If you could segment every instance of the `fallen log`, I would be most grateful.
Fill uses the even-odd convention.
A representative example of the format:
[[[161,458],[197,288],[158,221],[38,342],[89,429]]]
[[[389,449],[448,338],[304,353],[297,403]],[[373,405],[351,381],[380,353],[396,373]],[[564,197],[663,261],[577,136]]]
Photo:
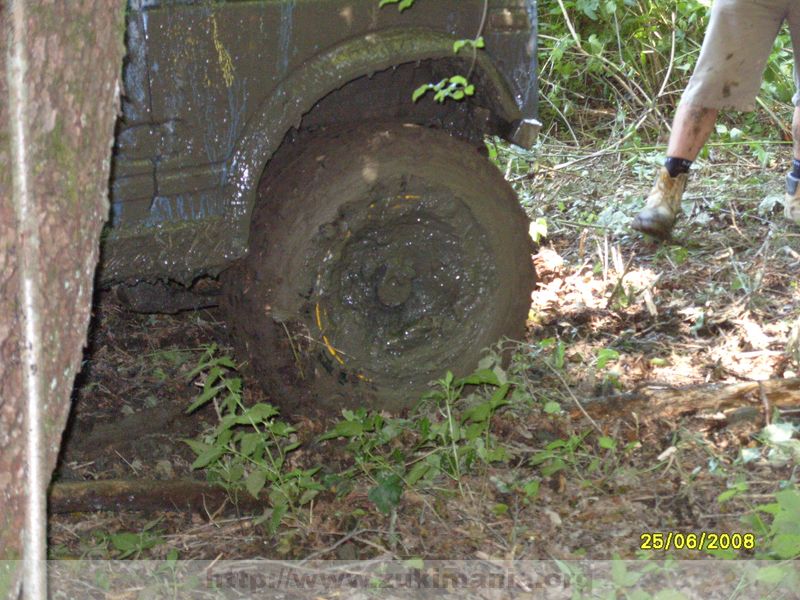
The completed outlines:
[[[600,419],[621,417],[636,413],[638,417],[651,418],[676,418],[703,413],[729,413],[748,408],[757,410],[767,422],[775,408],[784,411],[800,408],[800,378],[742,382],[731,384],[714,384],[691,386],[681,388],[649,386],[627,394],[590,399],[583,402],[583,408],[590,417]],[[575,419],[585,416],[578,407],[570,412]]]
[[[205,514],[214,514],[227,503],[230,509],[253,514],[260,514],[268,505],[266,498],[254,498],[246,492],[239,495],[235,504],[231,502],[227,492],[219,485],[188,479],[158,480],[116,480],[73,481],[57,482],[51,486],[49,497],[49,513],[54,514],[81,512],[114,511],[128,510],[141,511],[187,510]]]
[[[168,404],[145,409],[109,422],[96,424],[89,433],[75,436],[74,451],[95,451],[110,445],[120,444],[139,439],[144,436],[169,430],[176,420],[185,416],[186,407],[181,405]]]

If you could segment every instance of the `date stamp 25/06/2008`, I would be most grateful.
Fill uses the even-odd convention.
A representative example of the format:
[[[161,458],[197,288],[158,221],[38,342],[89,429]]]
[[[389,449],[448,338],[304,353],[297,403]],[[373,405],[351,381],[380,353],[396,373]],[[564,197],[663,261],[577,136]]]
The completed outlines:
[[[654,551],[685,550],[751,550],[755,548],[756,542],[755,535],[751,533],[720,533],[703,531],[686,533],[670,531],[671,532],[645,532],[640,535],[640,549]]]

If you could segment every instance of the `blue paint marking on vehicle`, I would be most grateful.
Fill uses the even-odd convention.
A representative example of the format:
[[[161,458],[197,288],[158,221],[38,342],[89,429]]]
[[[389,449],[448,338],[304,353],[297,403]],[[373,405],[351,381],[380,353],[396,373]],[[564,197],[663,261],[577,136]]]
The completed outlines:
[[[149,227],[154,227],[169,221],[173,221],[172,207],[168,197],[157,196],[152,199],[150,209],[150,213],[145,225]]]
[[[148,119],[149,106],[148,91],[148,78],[145,52],[146,36],[142,20],[133,13],[127,17],[127,36],[129,51],[128,58],[123,65],[123,81],[125,93],[121,97],[123,111],[129,122],[134,123],[142,122]],[[139,10],[139,4],[131,1],[131,10]]]
[[[278,64],[280,72],[283,74],[288,70],[291,50],[291,43],[293,26],[294,0],[281,3],[280,13],[281,12],[279,29],[278,52]]]
[[[152,199],[148,218],[146,222],[146,227],[155,227],[169,223],[175,223],[183,221],[197,221],[216,216],[220,216],[225,212],[215,199],[218,192],[210,190],[183,196],[157,196]]]
[[[233,153],[236,142],[243,128],[247,106],[247,78],[241,77],[234,80],[231,86],[226,89],[227,109],[227,116],[218,125],[213,118],[215,108],[209,102],[206,106],[206,122],[208,126],[205,132],[203,141],[206,157],[210,164],[229,160]],[[202,88],[192,81],[193,89],[198,89],[198,93]]]
[[[124,205],[124,202],[112,202],[110,206],[110,223],[112,227],[118,227],[121,223]]]

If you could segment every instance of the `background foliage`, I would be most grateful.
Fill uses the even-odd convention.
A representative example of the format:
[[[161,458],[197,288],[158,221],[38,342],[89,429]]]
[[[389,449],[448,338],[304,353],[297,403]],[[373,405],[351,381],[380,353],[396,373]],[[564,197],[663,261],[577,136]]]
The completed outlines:
[[[587,131],[609,138],[652,142],[664,133],[698,56],[712,0],[546,0],[539,3],[540,25],[540,83],[543,121],[552,125],[551,133],[572,138],[577,142]],[[722,122],[727,124],[720,134],[726,137],[733,128],[745,132],[747,137],[757,138],[784,139],[788,133],[793,88],[791,43],[788,32],[784,27],[779,36],[768,63],[757,112],[744,115],[725,115]]]

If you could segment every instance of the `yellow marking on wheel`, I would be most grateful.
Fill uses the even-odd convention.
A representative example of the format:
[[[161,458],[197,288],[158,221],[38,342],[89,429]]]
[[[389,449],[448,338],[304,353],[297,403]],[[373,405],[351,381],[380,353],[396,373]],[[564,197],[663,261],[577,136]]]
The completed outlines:
[[[327,348],[329,352],[341,365],[345,364],[344,360],[338,354],[335,349],[330,343],[326,335],[322,336],[323,341]]]
[[[322,340],[328,351],[340,365],[345,366],[345,362],[330,342],[326,335],[322,334]],[[321,314],[322,310],[319,303],[315,303],[315,315],[316,323],[321,333],[323,331],[322,318]],[[367,382],[371,382],[371,380],[362,374],[356,372],[356,376],[360,379]]]
[[[416,201],[420,199],[420,195],[408,194],[401,194],[403,195],[398,195],[393,198],[394,202],[388,207],[392,210],[396,210],[404,207],[399,203],[405,200],[406,201]]]

